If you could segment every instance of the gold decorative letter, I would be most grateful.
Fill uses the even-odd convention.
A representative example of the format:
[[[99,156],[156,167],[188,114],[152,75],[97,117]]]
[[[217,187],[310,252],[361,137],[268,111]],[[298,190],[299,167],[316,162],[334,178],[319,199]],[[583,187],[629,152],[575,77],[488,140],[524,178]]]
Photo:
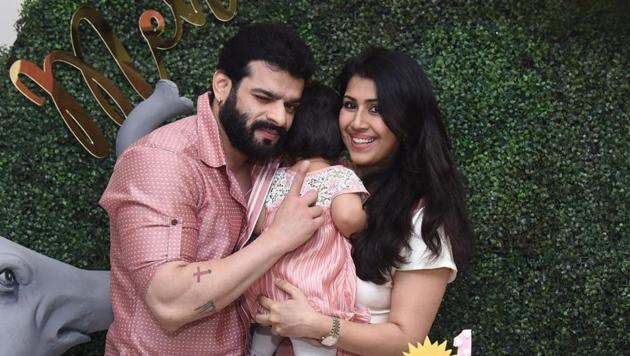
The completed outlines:
[[[83,59],[80,47],[78,30],[81,21],[83,20],[89,23],[96,32],[106,46],[110,53],[128,81],[139,95],[145,99],[152,93],[153,89],[138,72],[133,63],[131,58],[122,43],[114,33],[112,29],[100,13],[95,9],[86,5],[82,5],[74,14],[71,21],[71,38],[73,50],[77,58]]]
[[[138,94],[145,99],[152,93],[153,89],[138,72],[124,46],[100,13],[94,8],[84,5],[75,12],[71,20],[71,41],[74,54],[68,52],[54,51],[47,55],[44,61],[43,70],[28,60],[18,60],[11,66],[10,73],[11,80],[18,90],[31,101],[40,106],[44,105],[45,99],[32,92],[19,78],[20,74],[29,77],[51,97],[64,122],[72,134],[89,153],[98,158],[105,158],[108,152],[108,145],[100,129],[81,106],[54,78],[52,68],[53,63],[65,63],[80,71],[86,84],[101,107],[112,120],[120,125],[126,116],[134,107],[131,103],[115,85],[102,74],[84,62],[79,41],[79,28],[81,21],[85,21],[93,28],[108,50],[127,80]],[[180,42],[183,32],[183,23],[187,22],[195,26],[204,26],[207,22],[206,16],[202,13],[199,0],[164,0],[173,14],[176,32],[172,38],[161,37],[165,27],[165,21],[162,15],[154,10],[147,10],[139,17],[139,25],[142,34],[149,46],[161,78],[168,77],[163,61],[163,51],[171,49]],[[227,10],[221,0],[205,0],[215,17],[221,21],[230,21],[236,14],[237,0],[230,0]],[[112,100],[116,107],[111,105],[107,98]]]
[[[206,0],[207,4],[210,8],[215,17],[221,21],[227,22],[231,20],[236,14],[237,0],[230,0],[229,3],[228,9],[225,9],[221,3],[223,2],[219,0]]]
[[[165,21],[162,15],[156,10],[148,10],[142,13],[139,19],[139,25],[141,33],[150,48],[154,60],[158,69],[161,80],[169,78],[163,62],[163,51],[169,50],[176,46],[181,40],[183,33],[183,21],[199,27],[205,25],[207,21],[205,15],[201,12],[200,3],[196,0],[191,0],[190,4],[183,0],[164,0],[170,9],[174,19],[175,29],[175,35],[171,38],[162,37],[165,27]]]
[[[82,60],[67,52],[53,51],[48,55],[52,64],[60,62],[67,64],[79,70],[83,77],[84,81],[88,86],[92,94],[109,118],[117,124],[121,125],[126,117],[133,109],[133,105],[124,95],[121,90],[102,74],[83,62]],[[118,110],[112,107],[104,95],[107,95],[116,105]],[[119,115],[120,111],[124,115]]]
[[[52,98],[55,105],[64,122],[72,134],[89,153],[98,158],[105,158],[108,152],[108,145],[101,131],[92,120],[87,113],[65,89],[54,80],[52,69],[53,57],[54,52],[45,57],[43,70],[39,68],[31,62],[26,60],[19,60],[13,63],[10,69],[10,76],[13,83],[20,92],[30,100],[40,106],[44,104],[45,100],[32,92],[28,88],[18,77],[22,74],[30,78],[47,93]]]

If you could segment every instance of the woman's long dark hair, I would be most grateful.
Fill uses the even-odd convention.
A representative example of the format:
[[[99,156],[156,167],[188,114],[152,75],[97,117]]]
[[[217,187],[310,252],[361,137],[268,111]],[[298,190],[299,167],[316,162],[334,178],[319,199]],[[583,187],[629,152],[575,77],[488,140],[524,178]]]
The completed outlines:
[[[379,111],[385,123],[398,139],[399,147],[394,157],[381,166],[372,168],[362,178],[371,195],[365,204],[368,215],[368,227],[353,236],[353,257],[358,275],[361,279],[379,284],[384,284],[391,275],[392,268],[406,262],[401,253],[404,247],[409,247],[409,239],[413,232],[412,217],[422,199],[424,206],[421,233],[425,243],[434,256],[438,255],[443,247],[438,232],[440,228],[448,238],[457,267],[463,268],[470,258],[472,250],[472,232],[465,201],[464,178],[459,171],[451,153],[451,147],[443,120],[429,80],[417,62],[404,53],[373,47],[345,65],[337,83],[339,92],[343,94],[351,78],[357,76],[373,80],[376,86]]]

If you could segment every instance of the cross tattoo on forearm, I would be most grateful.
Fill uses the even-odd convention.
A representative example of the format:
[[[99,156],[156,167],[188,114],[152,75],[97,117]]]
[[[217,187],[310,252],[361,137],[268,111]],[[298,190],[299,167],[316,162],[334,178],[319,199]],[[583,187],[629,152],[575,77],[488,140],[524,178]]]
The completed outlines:
[[[206,274],[210,274],[211,273],[211,269],[206,270],[202,271],[201,271],[199,266],[197,266],[197,272],[193,273],[193,276],[196,277],[197,281],[197,283],[200,283],[200,279],[202,275]]]

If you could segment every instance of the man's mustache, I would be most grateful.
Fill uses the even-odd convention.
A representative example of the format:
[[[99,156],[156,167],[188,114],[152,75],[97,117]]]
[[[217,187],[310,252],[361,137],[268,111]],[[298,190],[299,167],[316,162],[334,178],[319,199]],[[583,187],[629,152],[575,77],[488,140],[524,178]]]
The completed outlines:
[[[267,121],[257,121],[252,124],[251,129],[253,131],[258,129],[262,129],[270,131],[275,131],[280,137],[284,137],[287,133],[286,129],[282,127],[274,125]]]

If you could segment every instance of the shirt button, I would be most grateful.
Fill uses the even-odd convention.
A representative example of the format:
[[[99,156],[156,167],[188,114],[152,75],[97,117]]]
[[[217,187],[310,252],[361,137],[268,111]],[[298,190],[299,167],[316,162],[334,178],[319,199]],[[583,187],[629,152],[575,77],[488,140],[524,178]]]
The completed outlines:
[[[171,221],[171,225],[177,225],[178,221],[177,219],[172,219]]]

